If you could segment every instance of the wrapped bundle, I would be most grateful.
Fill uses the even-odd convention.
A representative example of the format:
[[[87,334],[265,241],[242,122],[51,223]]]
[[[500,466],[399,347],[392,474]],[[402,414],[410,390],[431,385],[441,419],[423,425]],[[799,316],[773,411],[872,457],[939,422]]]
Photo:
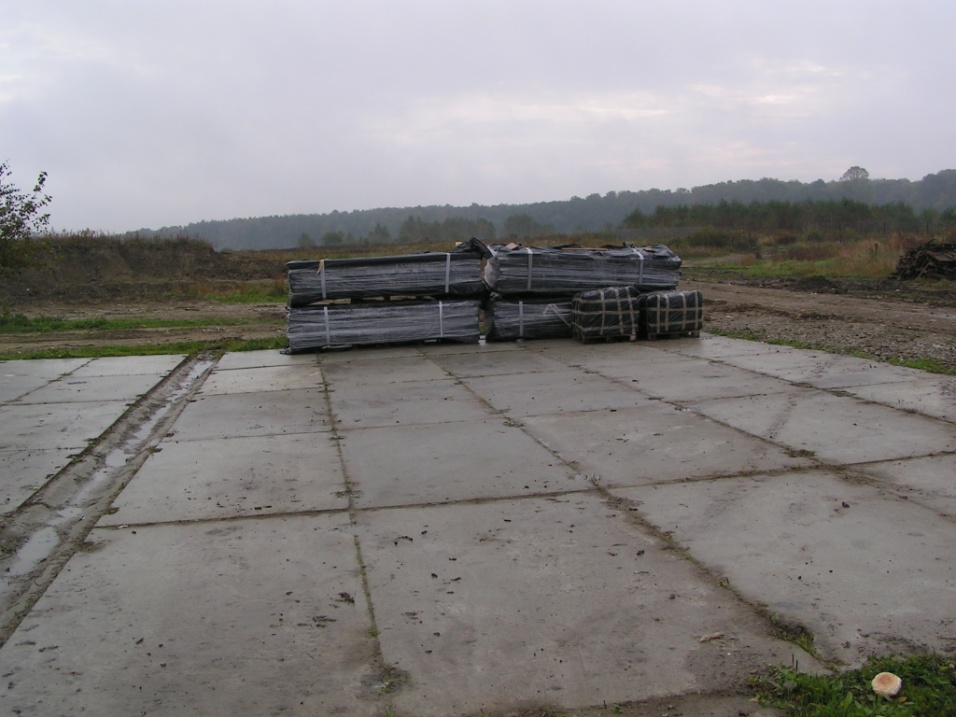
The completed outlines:
[[[628,337],[633,340],[637,337],[640,317],[640,309],[639,305],[640,293],[633,287],[611,287],[582,292],[576,295],[572,300],[571,323],[573,337],[582,341],[600,338]]]
[[[495,295],[487,304],[487,314],[491,325],[487,335],[490,340],[538,339],[571,337],[571,299],[567,298],[544,299],[540,298],[506,298]]]
[[[665,335],[686,335],[699,336],[703,321],[703,297],[700,291],[674,291],[672,292],[658,292],[642,295],[639,301],[641,328],[641,335],[650,338]]]
[[[639,248],[626,245],[615,248],[555,248],[515,247],[509,246],[491,246],[491,252],[483,271],[484,280],[490,289],[502,295],[533,294],[571,295],[599,287],[631,286],[643,291],[650,291],[676,288],[680,275],[681,260],[674,252],[662,245]]]
[[[487,251],[479,241],[473,240],[447,253],[425,253],[396,256],[287,262],[289,305],[293,307],[303,306],[319,301],[339,299],[362,299],[379,297],[480,296],[485,291],[481,276],[482,250]]]
[[[449,300],[445,301],[391,301],[299,307],[289,308],[287,335],[290,352],[295,352],[341,346],[378,344],[443,339],[476,344],[479,340],[479,314],[480,302],[476,300]]]

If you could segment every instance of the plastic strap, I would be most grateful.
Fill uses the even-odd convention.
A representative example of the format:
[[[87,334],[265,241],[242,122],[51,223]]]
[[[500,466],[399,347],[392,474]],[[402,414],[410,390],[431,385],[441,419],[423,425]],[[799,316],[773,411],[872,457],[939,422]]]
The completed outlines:
[[[439,312],[439,330],[440,338],[444,338],[443,325],[443,302],[439,300],[438,304]]]
[[[526,247],[525,250],[528,256],[527,269],[527,285],[526,290],[530,291],[532,287],[533,254],[531,247]]]
[[[323,307],[323,312],[325,321],[326,339],[326,345],[331,346],[330,330],[329,315],[328,306]]]
[[[450,253],[446,253],[445,274],[445,280],[444,293],[448,295],[450,288],[450,277],[451,255]]]
[[[571,323],[563,316],[557,305],[552,303],[547,305],[543,312],[543,315],[546,315],[552,312],[561,322],[570,327]]]
[[[639,249],[633,247],[633,251],[638,255],[639,259],[638,285],[640,288],[643,284],[644,262],[644,256],[643,252]]]
[[[327,298],[326,287],[326,277],[324,269],[325,259],[321,259],[319,263],[318,272],[320,275],[321,292],[323,300]]]
[[[524,338],[524,333],[523,329],[524,325],[523,318],[523,301],[519,300],[518,304],[519,310],[519,338]]]

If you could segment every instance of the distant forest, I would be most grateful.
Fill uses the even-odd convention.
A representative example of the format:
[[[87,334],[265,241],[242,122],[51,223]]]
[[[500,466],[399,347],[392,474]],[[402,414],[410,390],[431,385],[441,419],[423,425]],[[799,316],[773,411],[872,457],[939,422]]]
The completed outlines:
[[[686,189],[607,192],[560,201],[490,206],[421,206],[208,221],[136,232],[139,236],[170,236],[186,234],[206,240],[219,250],[255,250],[337,246],[352,243],[406,243],[463,241],[475,236],[487,242],[506,240],[527,240],[542,236],[594,234],[624,234],[654,236],[653,232],[678,227],[720,226],[725,228],[803,232],[815,228],[847,227],[859,231],[928,231],[939,225],[944,228],[956,225],[956,170],[944,170],[917,181],[902,179],[871,179],[865,169],[852,166],[840,180],[807,183],[771,179],[731,181]]]

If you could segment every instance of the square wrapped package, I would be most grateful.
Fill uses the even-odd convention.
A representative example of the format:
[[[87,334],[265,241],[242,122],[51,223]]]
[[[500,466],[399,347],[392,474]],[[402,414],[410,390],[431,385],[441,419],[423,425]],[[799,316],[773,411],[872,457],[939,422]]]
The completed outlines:
[[[572,334],[577,340],[586,341],[602,338],[607,339],[625,337],[635,340],[639,330],[640,310],[639,301],[641,293],[631,285],[623,287],[611,287],[581,292],[573,297],[571,316]]]
[[[641,335],[648,338],[655,338],[659,336],[680,335],[698,336],[703,324],[703,297],[700,291],[672,291],[645,294],[640,297]]]

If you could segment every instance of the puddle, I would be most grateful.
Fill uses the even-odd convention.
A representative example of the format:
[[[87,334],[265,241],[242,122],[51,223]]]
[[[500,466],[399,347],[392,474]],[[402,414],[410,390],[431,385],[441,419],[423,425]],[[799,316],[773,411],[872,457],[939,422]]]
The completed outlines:
[[[12,563],[6,571],[6,575],[15,577],[27,574],[35,570],[39,563],[48,558],[60,543],[59,535],[53,527],[46,527],[32,534],[29,540],[24,543],[17,552]]]

